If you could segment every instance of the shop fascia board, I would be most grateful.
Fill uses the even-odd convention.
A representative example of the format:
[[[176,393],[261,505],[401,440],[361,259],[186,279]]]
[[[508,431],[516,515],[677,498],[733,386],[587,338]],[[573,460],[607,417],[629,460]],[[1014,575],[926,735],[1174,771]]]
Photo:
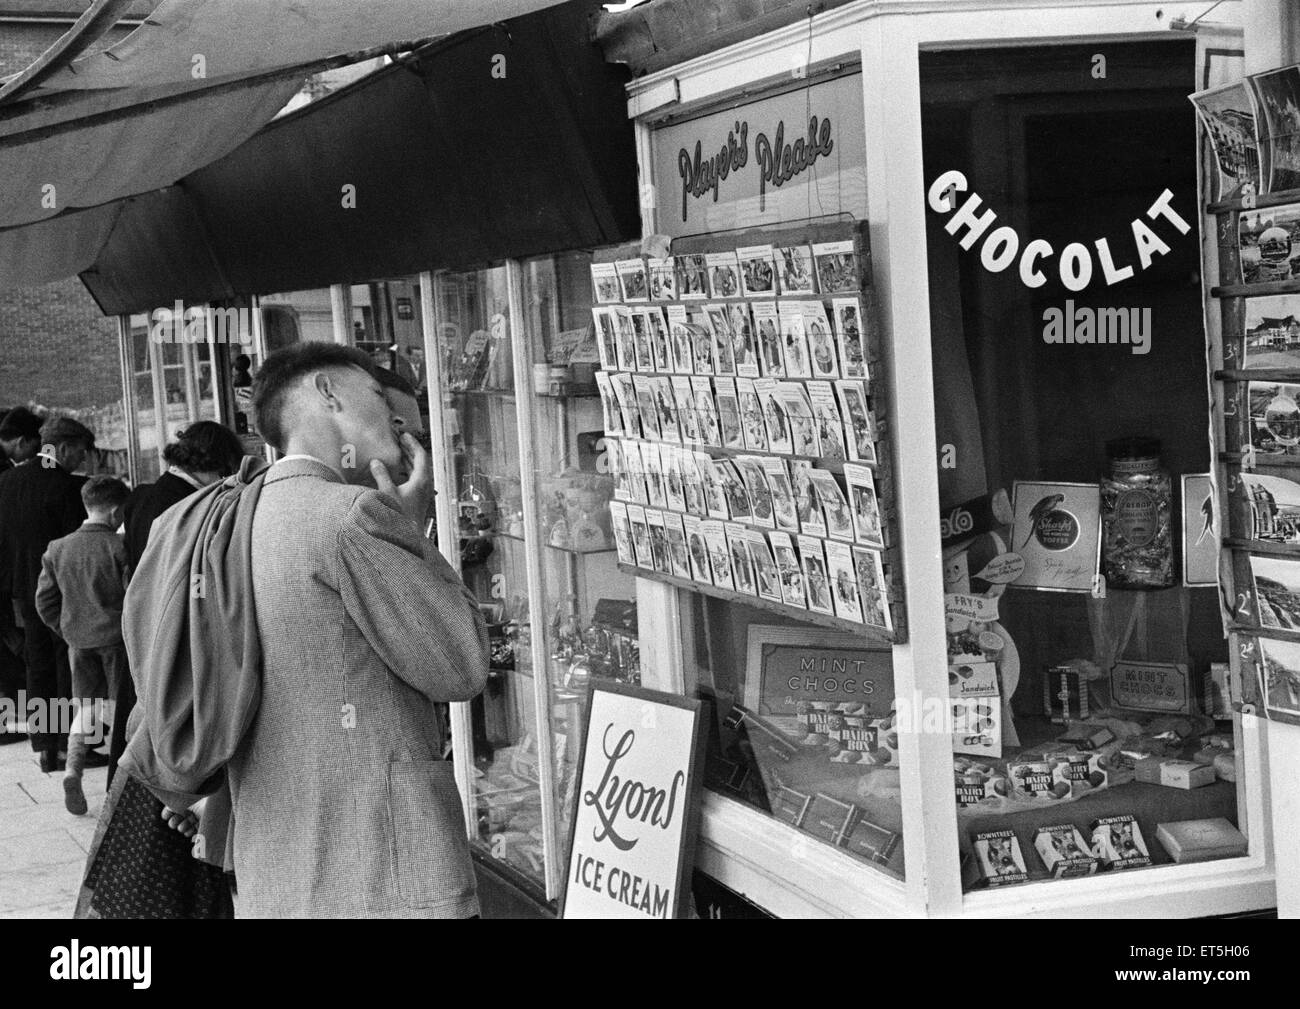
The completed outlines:
[[[1194,3],[1168,4],[1120,0],[861,0],[817,15],[811,22],[802,21],[634,79],[628,86],[630,118],[641,118],[693,113],[705,107],[785,80],[796,80],[795,67],[805,70],[861,51],[863,22],[878,18],[908,17],[910,30],[922,48],[1033,45],[1055,42],[1156,41],[1188,37],[1188,33],[1169,29],[1169,24],[1181,16],[1190,22],[1205,12],[1203,6]],[[1198,21],[1197,32],[1217,32],[1239,38],[1242,0],[1228,0],[1215,13],[1217,22]],[[1005,15],[997,24],[1014,23],[1020,27],[1015,35],[990,33],[990,18]]]

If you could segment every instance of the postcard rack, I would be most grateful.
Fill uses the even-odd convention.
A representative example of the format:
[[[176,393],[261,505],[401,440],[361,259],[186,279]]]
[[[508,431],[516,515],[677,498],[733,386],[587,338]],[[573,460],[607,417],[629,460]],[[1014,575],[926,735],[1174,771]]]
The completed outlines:
[[[854,632],[881,644],[907,641],[907,628],[901,572],[899,527],[894,487],[894,447],[888,402],[890,361],[883,346],[873,285],[866,222],[826,221],[787,227],[744,230],[673,239],[669,256],[702,256],[756,247],[788,248],[851,242],[856,264],[855,290],[819,291],[789,296],[796,301],[820,299],[829,311],[835,298],[858,296],[861,314],[862,354],[867,364],[866,399],[875,423],[874,460],[853,462],[842,458],[809,456],[709,445],[702,448],[716,461],[741,457],[784,457],[792,467],[795,460],[831,474],[845,493],[846,465],[869,468],[874,482],[883,547],[869,552],[859,544],[850,544],[856,552],[879,554],[891,629],[777,601],[641,565],[629,564],[621,557],[621,570],[702,594],[767,610],[814,624]],[[593,263],[610,263],[642,256],[639,244],[597,250],[593,255]],[[759,304],[763,300],[738,291],[733,296],[711,295],[707,303],[728,306],[738,303]],[[750,533],[766,534],[768,529],[746,521]],[[784,301],[784,293],[765,302]],[[684,299],[667,304],[692,304]],[[666,304],[651,300],[650,307]],[[795,384],[792,375],[785,384]]]
[[[1210,361],[1215,383],[1214,426],[1219,446],[1215,471],[1220,516],[1227,517],[1221,528],[1220,590],[1230,645],[1234,706],[1243,712],[1300,725],[1300,715],[1271,703],[1281,670],[1271,668],[1265,650],[1268,640],[1300,643],[1300,627],[1292,629],[1266,623],[1257,593],[1251,557],[1300,558],[1300,542],[1283,542],[1261,537],[1260,508],[1252,475],[1276,476],[1300,485],[1300,428],[1296,432],[1297,444],[1280,451],[1261,451],[1258,436],[1265,417],[1252,415],[1252,384],[1300,385],[1300,368],[1247,368],[1248,344],[1246,324],[1248,301],[1261,297],[1300,294],[1300,279],[1243,284],[1240,230],[1243,215],[1300,202],[1300,189],[1208,204],[1206,218],[1214,222],[1218,284],[1209,289]],[[1213,340],[1214,321],[1219,323],[1220,340]],[[1207,275],[1213,275],[1213,264],[1207,264]]]

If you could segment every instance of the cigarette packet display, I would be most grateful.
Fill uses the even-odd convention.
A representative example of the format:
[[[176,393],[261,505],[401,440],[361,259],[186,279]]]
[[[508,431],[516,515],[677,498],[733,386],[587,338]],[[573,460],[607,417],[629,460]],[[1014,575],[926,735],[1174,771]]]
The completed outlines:
[[[1094,852],[1107,870],[1119,870],[1151,865],[1151,858],[1138,823],[1132,815],[1125,814],[1100,818],[1092,822],[1091,831]]]
[[[880,864],[887,864],[899,844],[899,835],[860,816],[850,831],[845,845],[850,852]]]
[[[818,793],[814,796],[803,825],[804,830],[836,846],[842,846],[861,812],[856,805],[839,800],[823,793]]]
[[[1039,827],[1035,835],[1035,846],[1045,866],[1057,880],[1094,874],[1098,867],[1098,859],[1092,855],[1089,846],[1078,829],[1072,824]]]
[[[777,786],[770,794],[771,811],[774,816],[797,828],[803,826],[812,800],[812,796],[783,786]]]
[[[1175,863],[1184,864],[1246,855],[1247,839],[1225,817],[1212,818],[1170,822],[1157,825],[1157,837]]]
[[[1164,760],[1160,766],[1160,785],[1188,790],[1213,784],[1216,778],[1213,766],[1184,760]]]
[[[1018,839],[1011,830],[976,833],[974,840],[974,847],[983,877],[990,887],[1025,882],[1028,878],[1026,866]]]

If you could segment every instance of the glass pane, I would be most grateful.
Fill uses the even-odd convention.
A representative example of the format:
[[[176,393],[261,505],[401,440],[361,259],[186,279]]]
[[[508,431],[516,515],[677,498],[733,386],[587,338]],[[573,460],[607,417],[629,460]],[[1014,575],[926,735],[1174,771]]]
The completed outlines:
[[[161,473],[160,449],[166,438],[159,430],[150,360],[150,338],[151,318],[146,313],[130,316],[130,363],[134,388],[138,455],[137,482],[141,484],[155,481]]]
[[[475,272],[440,275],[436,293],[441,330],[439,341],[447,390],[444,402],[454,460],[463,580],[484,607],[493,641],[491,672],[486,690],[471,703],[473,769],[471,806],[482,851],[528,876],[539,885],[544,883],[541,801],[537,763],[534,664],[530,645],[527,561],[522,518],[517,411],[510,365],[508,288],[504,267]]]
[[[605,452],[602,406],[595,376],[599,363],[591,312],[590,254],[578,253],[523,263],[524,340],[530,365],[534,448],[538,469],[533,475],[540,513],[543,596],[539,603],[547,628],[547,685],[550,690],[561,874],[567,862],[567,847],[586,686],[592,677],[635,684],[640,682],[634,576],[620,569],[608,511],[614,488]]]
[[[1206,352],[1203,343],[1196,232],[1151,209],[1164,193],[1173,212],[1191,221],[1196,214],[1196,136],[1185,98],[1193,89],[1194,46],[1117,45],[1106,51],[1132,73],[1098,90],[1070,79],[1058,69],[1092,57],[1086,46],[922,54],[925,179],[959,170],[967,182],[948,212],[927,211],[937,434],[953,465],[939,472],[943,515],[956,517],[944,548],[954,729],[954,787],[967,889],[1177,861],[1179,834],[1218,817],[1224,842],[1236,835],[1238,761],[1232,714],[1209,688],[1228,667],[1216,589],[1183,584],[1180,546],[1201,531],[1203,490],[1183,505],[1180,484],[1208,471]],[[964,247],[963,205],[976,194],[1027,256],[1031,238],[1062,251],[1072,242],[1093,265],[1091,282],[1079,282],[1057,253],[1044,252],[1033,263],[993,272],[989,241]],[[1007,585],[980,577],[996,557],[1015,551],[1025,564]],[[1017,137],[1015,144],[987,144],[988,136]]]
[[[259,298],[266,352],[271,353],[282,347],[303,341],[333,342],[333,321],[331,295],[328,288],[266,295]]]

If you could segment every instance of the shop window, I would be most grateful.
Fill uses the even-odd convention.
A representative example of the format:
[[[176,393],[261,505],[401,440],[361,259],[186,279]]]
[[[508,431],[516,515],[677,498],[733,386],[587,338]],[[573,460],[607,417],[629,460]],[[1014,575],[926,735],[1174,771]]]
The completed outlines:
[[[1186,821],[1239,820],[1232,713],[1209,699],[1228,662],[1215,588],[1184,585],[1181,562],[1186,527],[1200,531],[1202,491],[1185,511],[1181,483],[1211,468],[1196,229],[1196,124],[1186,96],[1195,89],[1192,43],[1107,45],[1105,79],[1069,71],[1089,64],[1096,46],[922,54],[921,72],[933,347],[952,696],[956,725],[954,775],[965,886],[977,887],[1168,862],[1180,857],[1167,837]]]
[[[297,342],[333,342],[334,336],[332,305],[330,289],[324,288],[294,292],[264,295],[258,299],[264,333],[265,350],[267,354]]]

